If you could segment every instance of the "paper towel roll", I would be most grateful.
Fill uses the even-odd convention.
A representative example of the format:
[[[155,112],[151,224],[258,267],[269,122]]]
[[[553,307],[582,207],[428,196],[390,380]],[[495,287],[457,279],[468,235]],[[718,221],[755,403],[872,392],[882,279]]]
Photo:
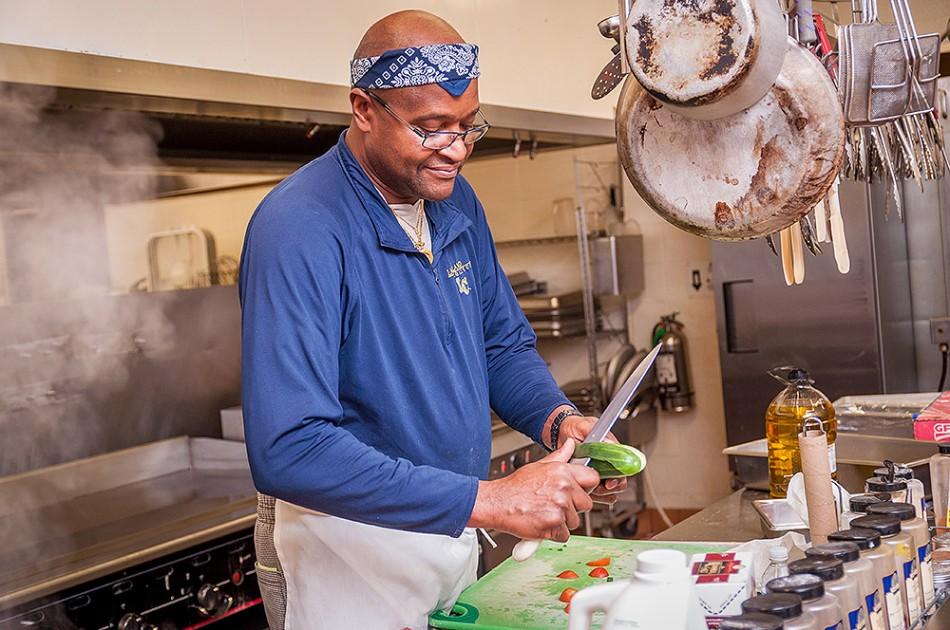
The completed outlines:
[[[827,543],[827,535],[838,530],[838,516],[832,489],[832,481],[828,458],[827,434],[821,429],[820,421],[806,421],[803,432],[799,434],[799,442],[805,490],[805,496],[808,513],[808,521],[812,545]],[[814,426],[819,428],[809,428]]]

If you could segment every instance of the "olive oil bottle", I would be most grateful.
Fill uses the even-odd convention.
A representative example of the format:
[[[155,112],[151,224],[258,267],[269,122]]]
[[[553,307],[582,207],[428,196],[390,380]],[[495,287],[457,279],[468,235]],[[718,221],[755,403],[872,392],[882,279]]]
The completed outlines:
[[[789,480],[796,473],[801,471],[801,460],[798,439],[806,414],[813,413],[822,421],[822,427],[827,434],[829,463],[832,477],[836,478],[836,455],[835,450],[836,420],[834,407],[828,398],[812,386],[813,382],[805,370],[792,367],[770,369],[769,374],[786,386],[772,401],[765,414],[770,484],[770,495],[775,498],[785,497]]]

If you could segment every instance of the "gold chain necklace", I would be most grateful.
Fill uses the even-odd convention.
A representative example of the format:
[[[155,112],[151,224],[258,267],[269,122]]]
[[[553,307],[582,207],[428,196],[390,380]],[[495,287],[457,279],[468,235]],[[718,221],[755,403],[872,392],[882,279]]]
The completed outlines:
[[[425,220],[424,203],[420,201],[415,225],[407,221],[397,213],[393,211],[397,219],[401,221],[412,230],[414,237],[412,240],[414,247],[421,253],[423,253],[431,264],[433,256],[430,250],[426,247],[424,235],[423,223]]]

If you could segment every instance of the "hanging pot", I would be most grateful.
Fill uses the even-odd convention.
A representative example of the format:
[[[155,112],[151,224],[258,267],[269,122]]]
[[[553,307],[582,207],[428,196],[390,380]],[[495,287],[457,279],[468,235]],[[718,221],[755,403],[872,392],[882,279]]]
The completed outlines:
[[[754,104],[768,92],[782,68],[787,34],[786,22],[776,0],[643,0],[633,3],[625,20],[625,49],[631,71],[639,82],[652,96],[683,116],[701,119],[712,119],[732,115]]]
[[[698,120],[684,117],[646,92],[637,82],[628,77],[619,100],[616,122],[619,155],[626,174],[642,198],[667,221],[687,231],[718,240],[743,240],[772,234],[796,222],[824,197],[836,176],[843,156],[844,120],[835,89],[820,61],[790,38],[781,73],[764,98],[740,113],[714,120]]]

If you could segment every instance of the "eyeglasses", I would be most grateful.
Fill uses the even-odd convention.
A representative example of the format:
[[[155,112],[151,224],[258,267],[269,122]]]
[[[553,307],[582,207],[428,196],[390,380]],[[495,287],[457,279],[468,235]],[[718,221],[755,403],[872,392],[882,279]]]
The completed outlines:
[[[381,106],[391,115],[421,139],[421,143],[424,148],[437,151],[448,148],[460,137],[465,145],[471,145],[484,137],[490,128],[490,125],[479,110],[477,113],[484,123],[461,132],[447,131],[428,131],[415,126],[407,122],[400,116],[381,98],[366,89],[361,90]]]

